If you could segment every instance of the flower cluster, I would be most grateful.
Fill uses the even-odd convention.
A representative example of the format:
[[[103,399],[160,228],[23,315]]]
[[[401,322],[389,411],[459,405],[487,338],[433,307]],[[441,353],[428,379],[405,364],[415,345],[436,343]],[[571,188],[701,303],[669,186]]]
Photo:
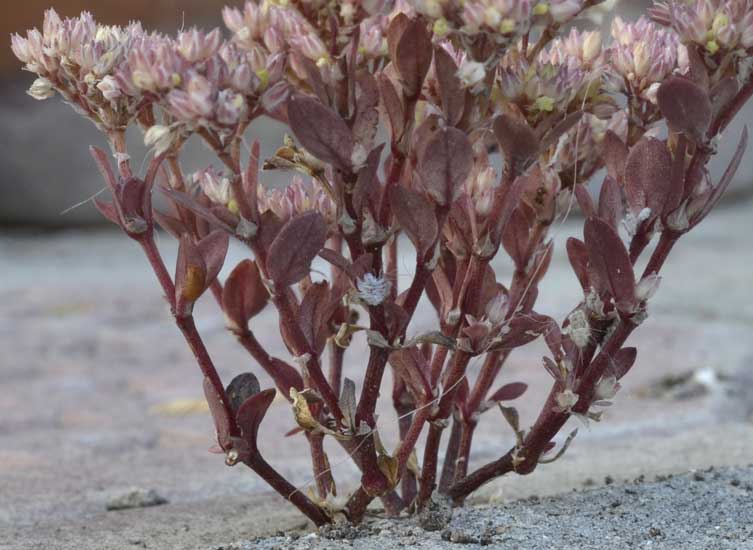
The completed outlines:
[[[753,2],[749,0],[671,0],[656,2],[649,14],[658,22],[674,29],[683,43],[700,45],[709,54],[714,55],[721,51],[747,50],[753,47]]]
[[[634,23],[627,23],[617,16],[612,25],[612,35],[614,43],[607,53],[610,59],[610,66],[614,85],[618,89],[654,102],[658,87],[665,77],[678,68],[678,50],[679,42],[675,33],[659,27],[643,16]]]

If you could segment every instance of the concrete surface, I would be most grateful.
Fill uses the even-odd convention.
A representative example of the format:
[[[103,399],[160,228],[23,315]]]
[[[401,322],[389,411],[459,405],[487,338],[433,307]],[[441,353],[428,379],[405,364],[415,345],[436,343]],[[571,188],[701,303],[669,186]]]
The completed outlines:
[[[5,232],[0,242],[0,549],[15,549],[206,548],[303,525],[299,516],[245,469],[224,467],[221,457],[209,453],[213,432],[210,418],[201,406],[201,376],[172,323],[140,251],[124,237],[110,231],[49,233]],[[561,493],[610,475],[619,480],[713,466],[744,465],[753,461],[753,302],[749,284],[753,277],[753,202],[747,200],[719,210],[677,246],[665,270],[663,284],[651,305],[651,316],[630,341],[640,349],[638,361],[603,422],[582,430],[564,458],[525,477],[509,477],[490,484],[478,492],[476,502],[500,501]],[[295,424],[288,406],[281,402],[274,404],[261,428],[262,453],[303,491],[310,480],[309,460],[299,450],[302,436],[282,437]],[[531,388],[518,405],[523,427],[532,423],[551,382],[540,365],[543,345],[516,351],[498,382],[526,381]],[[568,268],[562,244],[577,227],[570,221],[556,230],[557,254],[536,308],[560,319],[578,300],[578,284]],[[257,366],[232,342],[213,303],[206,299],[197,309],[199,327],[224,379]],[[471,467],[493,459],[512,445],[512,436],[495,410],[482,418]],[[143,509],[106,512],[107,501],[134,486],[160,493],[170,504]],[[703,391],[669,392],[666,377],[700,370],[717,373]],[[254,321],[253,329],[272,352],[286,358],[271,308]],[[327,444],[341,492],[354,488],[356,472],[336,446]],[[394,415],[387,400],[380,412],[380,430],[387,449],[396,446]],[[362,357],[364,342],[358,337],[346,358],[346,374],[360,384],[362,374],[348,358]],[[161,238],[168,265],[174,265],[175,245],[166,237]],[[423,314],[411,331],[433,326],[432,315]],[[233,246],[229,266],[243,257],[243,251]],[[506,280],[510,266],[500,266],[499,279]],[[383,393],[389,395],[389,379]]]

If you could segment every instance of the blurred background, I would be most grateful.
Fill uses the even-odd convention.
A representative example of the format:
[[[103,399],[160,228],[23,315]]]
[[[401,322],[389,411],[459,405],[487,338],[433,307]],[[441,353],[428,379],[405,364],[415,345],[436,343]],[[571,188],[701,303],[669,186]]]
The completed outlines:
[[[196,538],[215,544],[257,532],[295,524],[295,514],[276,497],[257,497],[267,490],[250,472],[223,467],[221,459],[207,453],[213,429],[201,396],[201,377],[161,298],[151,272],[137,247],[107,224],[89,202],[62,214],[104,188],[86,149],[90,144],[107,147],[96,129],[56,98],[39,103],[24,93],[34,78],[21,70],[9,47],[9,34],[41,25],[43,10],[51,5],[67,17],[91,9],[99,21],[120,24],[139,18],[148,27],[173,32],[185,25],[218,26],[221,5],[241,5],[243,0],[5,0],[0,14],[0,131],[0,549],[11,548],[194,548]],[[620,480],[719,465],[753,463],[753,302],[749,288],[753,275],[753,154],[749,153],[724,204],[675,248],[649,319],[630,342],[640,350],[638,363],[603,423],[582,431],[563,459],[524,478],[511,477],[484,487],[483,498],[513,498],[567,491],[611,477]],[[300,451],[301,440],[280,437],[294,425],[288,407],[279,401],[262,424],[263,452],[297,485],[310,481],[308,459]],[[579,299],[579,288],[564,255],[564,240],[582,230],[575,219],[555,229],[556,255],[539,298],[540,310],[561,319]],[[200,329],[224,379],[257,366],[236,346],[213,302],[205,300],[196,306]],[[532,423],[551,382],[539,366],[544,348],[533,346],[513,356],[500,383],[522,380],[531,385],[520,407],[523,425]],[[132,486],[159,491],[171,504],[129,515],[105,512],[106,504]],[[512,443],[499,417],[489,412],[482,422],[473,465],[490,460]],[[253,322],[255,332],[273,354],[286,357],[273,312],[267,310]],[[745,123],[753,123],[751,104],[726,135],[712,173],[720,175]],[[280,142],[282,127],[262,121],[251,129],[269,156]],[[187,171],[204,167],[212,158],[199,143],[185,153]],[[336,446],[328,450],[346,485],[358,479]],[[388,405],[381,413],[388,449],[394,445],[394,414]],[[616,11],[631,18],[649,2],[624,0]],[[175,265],[175,243],[163,236],[160,243],[168,266]],[[140,134],[128,136],[133,159],[145,156]],[[233,244],[224,273],[247,254]],[[415,330],[434,328],[432,315],[418,317]],[[352,358],[366,354],[364,343],[356,338]],[[509,266],[498,263],[500,281],[509,278]],[[412,259],[405,255],[403,276],[408,278]],[[353,369],[348,373],[359,385],[362,374]]]
[[[26,225],[52,228],[102,223],[102,219],[90,203],[61,214],[65,210],[91,196],[103,187],[86,149],[90,143],[104,147],[104,141],[93,126],[56,98],[38,103],[24,93],[33,80],[32,74],[20,71],[20,64],[7,46],[10,32],[24,33],[26,29],[41,25],[43,10],[51,6],[64,15],[73,16],[84,10],[91,10],[99,21],[115,24],[124,24],[133,19],[141,19],[147,27],[171,33],[182,27],[195,25],[209,28],[222,25],[220,10],[223,5],[243,5],[243,0],[132,0],[125,2],[114,0],[31,0],[24,2],[4,2],[0,31],[5,47],[0,48],[0,123],[3,129],[0,140],[0,225]],[[252,129],[269,151],[273,150],[282,129],[278,126],[260,121]],[[192,144],[185,156],[190,170],[202,168],[212,159],[199,144]],[[742,184],[753,179],[753,156],[749,155],[737,177],[738,183],[733,187],[735,194],[751,187]],[[714,168],[722,170],[743,124],[739,122],[728,131],[729,138],[722,146],[724,154]],[[616,10],[626,17],[632,17],[650,3],[643,0],[621,1]],[[134,132],[129,138],[129,147],[135,159],[144,153],[140,133]],[[749,106],[744,118],[751,118],[753,107]]]

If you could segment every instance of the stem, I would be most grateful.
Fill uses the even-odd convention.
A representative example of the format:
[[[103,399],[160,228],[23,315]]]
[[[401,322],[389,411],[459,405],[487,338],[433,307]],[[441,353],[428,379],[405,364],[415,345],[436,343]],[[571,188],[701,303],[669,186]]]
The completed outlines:
[[[435,481],[436,477],[437,464],[439,445],[440,445],[443,428],[438,426],[436,423],[431,423],[426,441],[425,448],[423,467],[419,492],[417,499],[418,508],[422,509],[430,499],[436,485]]]
[[[457,416],[454,416],[449,439],[446,448],[442,472],[440,477],[439,490],[442,494],[446,493],[452,483],[455,476],[456,466],[456,462],[458,454],[458,447],[461,435],[461,422]]]
[[[274,468],[265,461],[261,455],[257,452],[252,454],[245,462],[251,469],[277,491],[284,498],[295,506],[318,526],[332,522],[328,515],[320,508],[295,487],[282,477]]]
[[[337,493],[335,482],[331,472],[329,461],[323,446],[324,434],[307,434],[307,438],[310,446],[312,461],[312,467],[316,482],[320,499],[326,499],[328,494],[336,495]]]

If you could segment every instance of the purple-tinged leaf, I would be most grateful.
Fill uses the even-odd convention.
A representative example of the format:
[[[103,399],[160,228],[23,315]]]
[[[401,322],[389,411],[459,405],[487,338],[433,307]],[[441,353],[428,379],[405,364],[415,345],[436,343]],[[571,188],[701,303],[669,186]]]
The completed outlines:
[[[258,230],[257,238],[264,250],[269,251],[274,240],[283,228],[284,224],[273,211],[268,210],[261,214]]]
[[[697,142],[703,141],[711,123],[712,115],[712,106],[707,92],[699,85],[686,78],[675,76],[671,76],[662,83],[657,93],[657,103],[670,128],[675,131],[684,133],[691,139]]]
[[[117,195],[118,181],[119,181],[112,169],[108,155],[102,150],[94,146],[90,146],[89,150],[96,164],[101,175],[105,181],[113,195]]]
[[[105,201],[95,198],[93,202],[98,211],[108,220],[113,223],[119,226],[121,225],[120,218],[116,206],[111,202]]]
[[[714,188],[703,208],[693,218],[690,222],[690,226],[693,227],[702,221],[717,204],[731,182],[738,169],[747,148],[748,140],[748,131],[746,126],[743,131],[735,153],[720,181]]]
[[[290,126],[295,136],[307,151],[319,159],[345,171],[351,170],[354,139],[350,129],[342,118],[331,109],[314,98],[303,96],[294,96],[288,102],[287,107]]]
[[[176,239],[179,239],[188,230],[183,222],[183,221],[176,217],[154,210],[153,213],[153,217],[160,227]]]
[[[354,282],[363,277],[364,274],[371,269],[372,258],[372,254],[365,254],[359,257],[356,262],[352,262],[344,257],[338,252],[332,249],[324,248],[319,252],[319,256],[326,261],[339,269],[349,277]]]
[[[523,395],[527,389],[529,385],[519,382],[504,385],[494,392],[489,399],[494,402],[515,400]]]
[[[183,192],[165,187],[160,187],[160,190],[175,204],[183,207],[187,209],[216,227],[220,228],[227,232],[231,233],[235,233],[235,228],[230,225],[225,221],[220,218],[208,208],[202,205],[194,198]]]
[[[206,267],[206,279],[205,284],[207,289],[212,284],[218,275],[224,263],[225,258],[227,254],[229,243],[229,238],[227,234],[220,230],[215,230],[199,241],[197,246]]]
[[[586,186],[586,185],[581,184],[579,185],[575,185],[574,190],[575,197],[582,212],[585,217],[590,217],[596,214],[594,203],[592,198]]]
[[[513,260],[517,269],[524,269],[528,262],[528,251],[530,227],[530,220],[523,212],[522,208],[520,207],[514,210],[503,234],[502,243],[507,252]]]
[[[295,60],[296,65],[301,66],[306,74],[306,83],[315,94],[321,103],[325,105],[330,104],[330,98],[325,84],[322,78],[321,71],[314,62],[307,57],[295,51],[290,54]]]
[[[615,179],[608,175],[604,181],[599,196],[598,217],[609,224],[617,232],[620,223],[624,216],[624,209],[622,191],[621,187]]]
[[[241,431],[244,440],[249,446],[251,452],[255,452],[257,448],[258,429],[262,421],[274,399],[276,391],[271,388],[255,394],[248,398],[239,408],[236,415],[237,423]]]
[[[627,348],[622,348],[611,357],[605,374],[609,376],[614,376],[618,381],[631,369],[635,362],[637,357],[637,349],[633,347],[629,347]]]
[[[203,381],[203,389],[215,426],[216,433],[219,446],[226,452],[232,447],[231,438],[232,431],[231,420],[227,415],[227,410],[220,396],[215,389],[209,378],[205,377]]]
[[[390,124],[392,132],[392,140],[396,142],[400,140],[404,132],[405,121],[403,103],[394,86],[389,77],[384,74],[379,74],[378,81],[381,101]]]
[[[561,137],[576,125],[581,119],[583,115],[582,110],[568,115],[558,123],[547,133],[542,137],[541,141],[540,150],[545,151],[557,143]]]
[[[585,224],[584,231],[585,243],[591,265],[614,298],[618,308],[629,310],[635,300],[635,279],[632,264],[625,246],[617,233],[608,223],[596,218],[589,218]]]
[[[508,350],[523,346],[535,340],[542,335],[549,325],[548,321],[536,318],[534,315],[517,315],[511,319],[509,326],[509,330],[501,336],[500,342],[493,347],[493,349],[503,349]]]
[[[258,379],[253,373],[242,373],[234,377],[226,389],[226,394],[228,398],[231,409],[236,413],[244,402],[250,397],[260,392],[260,385]]]
[[[399,185],[390,187],[389,197],[390,204],[400,226],[412,242],[419,256],[423,258],[435,243],[438,237],[439,229],[434,205],[420,193]]]
[[[506,160],[511,165],[515,174],[523,171],[528,162],[532,160],[538,152],[540,147],[539,141],[534,131],[522,117],[515,117],[509,114],[501,114],[493,120],[493,132]]]
[[[313,284],[308,288],[298,309],[298,321],[302,331],[312,349],[320,354],[326,344],[326,340],[329,335],[329,319],[333,312],[330,301],[330,294],[328,282],[319,282]]]
[[[589,274],[588,250],[583,242],[575,238],[571,237],[567,241],[566,247],[569,260],[574,272],[580,283],[583,290],[587,292],[591,285]]]
[[[625,143],[612,131],[608,130],[606,133],[603,144],[603,160],[609,176],[619,182],[623,180],[627,160],[629,151]]]
[[[687,46],[688,66],[688,71],[686,76],[704,91],[708,92],[710,83],[709,78],[708,69],[700,54],[698,52],[697,46],[693,45]]]
[[[625,167],[624,187],[626,200],[629,207],[634,216],[638,216],[645,207],[650,208],[652,216],[658,216],[663,209],[665,197],[670,184],[672,159],[670,152],[665,142],[657,139],[644,137],[630,150]]]
[[[442,46],[436,46],[434,56],[435,70],[442,109],[448,125],[455,126],[459,123],[463,116],[466,99],[466,91],[457,75],[458,67],[450,54]]]
[[[380,165],[381,154],[385,144],[382,143],[370,152],[367,158],[365,165],[359,171],[352,195],[353,207],[357,216],[360,218],[363,213],[363,208],[370,206],[374,207],[378,204],[380,188],[381,188],[377,173]]]
[[[729,76],[722,79],[713,87],[710,93],[712,104],[712,111],[713,117],[717,117],[722,111],[737,94],[739,90],[739,83],[737,78],[733,76]]]
[[[353,124],[352,133],[356,142],[366,148],[371,148],[376,133],[379,120],[378,106],[379,102],[379,89],[375,78],[370,74],[366,72],[360,72],[357,78],[358,91],[359,91],[356,103],[355,119]]]
[[[425,22],[421,19],[408,19],[407,24],[403,22],[399,23],[399,29],[393,30],[395,19],[388,30],[388,39],[401,30],[399,37],[395,36],[392,41],[395,43],[392,61],[400,77],[405,92],[408,97],[418,97],[424,80],[431,65],[433,51],[431,37],[426,28]]]
[[[280,393],[289,399],[289,391],[291,387],[299,391],[303,391],[304,387],[303,380],[298,371],[292,366],[286,362],[273,356],[269,361],[270,367],[269,374],[274,378]]]
[[[249,320],[262,311],[268,302],[269,294],[263,283],[257,264],[251,260],[247,259],[240,262],[233,270],[225,282],[222,297],[222,305],[229,327],[235,330],[246,331]]]
[[[267,268],[268,274],[278,288],[282,289],[300,281],[309,273],[311,262],[324,247],[327,236],[327,225],[320,213],[311,211],[290,219],[282,228],[270,245],[267,261]]]
[[[680,135],[675,150],[672,163],[670,181],[665,200],[662,214],[665,218],[677,209],[681,203],[684,197],[685,179],[685,165],[687,146],[687,140],[684,135]]]
[[[419,171],[423,184],[430,195],[439,205],[448,205],[455,201],[460,195],[465,181],[470,173],[474,159],[473,152],[470,142],[464,132],[451,127],[438,130],[427,142],[419,161]]]

